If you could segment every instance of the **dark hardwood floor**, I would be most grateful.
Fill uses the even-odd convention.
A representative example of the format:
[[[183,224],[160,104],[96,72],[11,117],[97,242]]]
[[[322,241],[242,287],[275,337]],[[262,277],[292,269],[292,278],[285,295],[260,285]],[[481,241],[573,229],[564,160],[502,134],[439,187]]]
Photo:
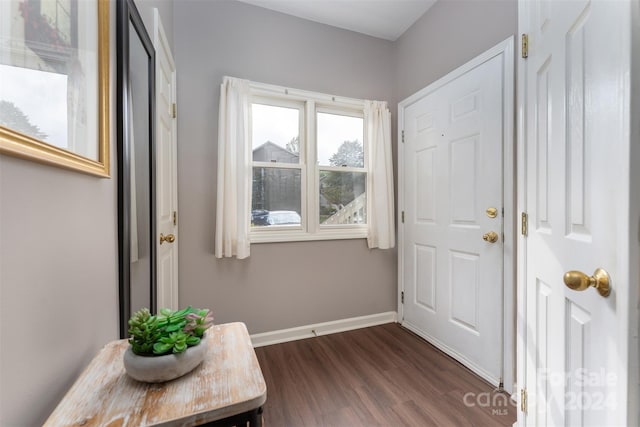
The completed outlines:
[[[264,407],[265,427],[296,426],[510,426],[516,421],[516,408],[505,393],[496,392],[492,387],[453,359],[397,324],[379,326],[258,348],[256,352],[267,384],[267,401]]]

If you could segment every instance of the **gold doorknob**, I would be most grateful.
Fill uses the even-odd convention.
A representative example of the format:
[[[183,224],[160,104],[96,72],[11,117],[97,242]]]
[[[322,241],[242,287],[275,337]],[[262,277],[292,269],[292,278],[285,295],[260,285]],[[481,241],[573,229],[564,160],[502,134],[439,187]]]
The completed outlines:
[[[495,243],[498,239],[498,235],[496,232],[492,231],[489,232],[484,234],[482,239],[490,243]]]
[[[161,233],[160,236],[160,244],[163,244],[163,242],[173,243],[175,241],[175,237],[174,234],[167,234],[166,236]]]
[[[595,287],[598,292],[601,296],[606,297],[610,294],[610,276],[603,268],[597,268],[592,276],[589,276],[582,272],[573,270],[566,272],[563,279],[566,286],[573,290],[582,291],[590,287]]]

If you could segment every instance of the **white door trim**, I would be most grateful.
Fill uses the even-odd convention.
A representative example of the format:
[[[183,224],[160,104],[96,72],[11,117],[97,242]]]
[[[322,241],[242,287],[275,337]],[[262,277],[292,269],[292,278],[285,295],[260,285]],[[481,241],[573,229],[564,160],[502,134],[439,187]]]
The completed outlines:
[[[503,381],[505,390],[511,394],[515,389],[515,300],[516,267],[515,248],[515,182],[514,119],[514,41],[512,37],[505,40],[416,93],[398,103],[398,189],[404,188],[404,153],[402,142],[402,135],[404,124],[404,110],[414,103],[476,67],[499,55],[503,56],[504,89],[503,98],[503,172],[504,233],[503,278],[504,287],[503,296],[504,311],[503,320]],[[399,255],[397,309],[400,323],[404,317],[401,295],[404,290],[404,272],[401,267],[404,261],[404,227],[398,226],[398,251]],[[403,191],[398,191],[398,218],[402,218],[405,204]]]
[[[514,425],[524,426],[522,407],[522,397],[521,393],[526,377],[525,363],[527,359],[526,350],[526,334],[522,334],[527,328],[527,302],[522,287],[527,281],[526,261],[527,257],[527,245],[521,228],[520,233],[516,234],[517,238],[516,251],[516,336],[516,384],[512,394],[516,401],[517,420]],[[525,155],[525,148],[526,128],[525,117],[526,108],[524,95],[527,88],[527,72],[525,62],[526,58],[522,58],[522,52],[520,52],[516,62],[517,84],[516,93],[517,111],[516,144],[517,148],[516,161],[517,177],[516,196],[517,212],[521,215],[527,211],[527,195],[526,191],[527,185],[527,159]],[[529,20],[528,11],[524,10],[518,10],[518,35],[523,28],[527,28]]]
[[[629,376],[627,420],[630,425],[640,425],[640,287],[636,281],[640,276],[640,265],[637,261],[640,257],[640,238],[635,239],[631,238],[629,244],[629,260],[636,260],[636,262],[629,262],[629,270],[628,275],[631,284],[628,290],[628,335],[629,339],[628,346]],[[630,140],[634,142],[630,144],[629,165],[640,165],[640,123],[637,119],[640,114],[640,72],[640,20],[640,2],[631,2],[630,8],[631,24],[631,71],[628,82],[630,111],[628,119],[635,118],[628,124],[630,131]],[[640,236],[640,192],[637,191],[637,187],[640,183],[640,167],[630,167],[630,188],[636,188],[630,195],[630,213],[629,236]]]
[[[521,233],[517,239],[516,258],[516,356],[516,386],[513,393],[516,401],[517,420],[514,425],[525,426],[524,412],[522,410],[522,397],[521,392],[526,382],[526,332],[527,319],[526,314],[526,297],[524,287],[526,283],[526,253],[527,245],[524,237]],[[521,58],[521,51],[517,61],[517,126],[517,185],[516,194],[517,212],[521,214],[527,211],[527,194],[525,142],[526,138],[526,101],[525,97],[527,84],[526,58]],[[528,33],[529,17],[528,8],[521,7],[518,11],[518,34]]]
[[[157,56],[162,52],[166,52],[166,58],[173,72],[171,78],[171,95],[172,101],[175,105],[177,97],[176,88],[176,67],[170,45],[167,39],[158,9],[154,7],[153,11],[154,19],[154,29],[153,44],[156,51],[156,76],[160,75],[160,62]],[[172,278],[169,290],[163,289],[157,289],[157,308],[170,308],[176,311],[179,307],[178,298],[178,249],[179,241],[177,241],[173,249],[172,261],[173,265],[172,272]],[[174,190],[172,196],[172,205],[177,212],[178,203],[177,196],[177,125],[175,115],[172,121],[171,137],[172,139],[172,152],[171,179]],[[157,129],[156,134],[161,135],[160,130],[161,120],[156,120]],[[157,109],[156,114],[159,118],[160,113],[161,103],[157,101],[156,106]],[[156,84],[161,84],[161,79],[156,77]],[[177,226],[174,226],[176,238],[178,235],[177,230]],[[160,286],[165,282],[161,279],[157,285]],[[160,88],[156,87],[156,93],[160,94]],[[171,295],[167,301],[164,295]],[[159,262],[156,268],[160,269],[161,266]],[[158,270],[158,277],[162,273]],[[155,169],[160,171],[160,166]],[[159,226],[160,221],[157,220]]]

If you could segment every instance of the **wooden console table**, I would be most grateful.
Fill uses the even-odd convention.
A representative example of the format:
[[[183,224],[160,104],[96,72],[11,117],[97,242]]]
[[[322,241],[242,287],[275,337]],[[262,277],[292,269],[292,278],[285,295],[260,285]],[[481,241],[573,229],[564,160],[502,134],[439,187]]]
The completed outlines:
[[[122,361],[123,354],[128,345],[127,339],[108,343],[91,362],[65,396],[46,422],[44,426],[150,426],[154,425],[171,426],[189,426],[207,424],[214,426],[231,425],[245,426],[247,421],[252,426],[262,426],[262,406],[266,400],[266,385],[245,325],[241,322],[212,326],[208,331],[208,355],[203,363],[192,372],[175,380],[158,384],[141,383],[127,376]]]

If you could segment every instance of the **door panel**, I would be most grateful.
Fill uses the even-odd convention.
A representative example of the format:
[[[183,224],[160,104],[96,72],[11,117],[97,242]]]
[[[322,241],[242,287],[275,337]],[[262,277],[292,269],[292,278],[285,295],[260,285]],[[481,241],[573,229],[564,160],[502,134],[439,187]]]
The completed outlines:
[[[479,263],[479,255],[459,252],[451,250],[449,263],[450,269],[449,276],[450,290],[451,294],[449,299],[450,303],[449,310],[452,322],[457,326],[479,335],[478,326],[478,319],[479,315],[478,311]]]
[[[423,308],[435,312],[436,303],[436,248],[431,246],[422,245],[416,244],[415,248],[416,250],[415,258],[416,272],[416,303],[422,305]]]
[[[407,106],[404,112],[404,179],[405,221],[403,233],[403,266],[405,301],[403,309],[403,324],[455,357],[497,386],[502,378],[503,307],[502,176],[504,58],[499,55],[490,58]],[[483,240],[483,233],[496,232],[497,240],[494,244]],[[499,213],[494,219],[484,213],[488,207],[496,208]]]
[[[606,268],[615,283],[622,273],[618,269],[617,254],[628,242],[617,240],[618,226],[607,208],[624,205],[626,197],[615,189],[619,178],[613,170],[623,158],[624,137],[623,126],[625,66],[624,42],[625,2],[580,1],[562,2],[537,2],[519,2],[528,21],[530,52],[525,64],[526,75],[525,96],[526,204],[529,215],[529,233],[525,242],[526,348],[526,383],[529,405],[525,420],[527,425],[621,425],[619,408],[626,406],[621,397],[623,371],[617,353],[624,338],[619,333],[615,296],[604,298],[593,288],[580,292],[569,289],[563,282],[565,272],[575,269],[591,275],[597,267]]]
[[[177,204],[177,145],[176,118],[174,114],[174,105],[176,101],[176,71],[174,62],[160,19],[158,11],[154,8],[155,28],[154,42],[156,47],[158,141],[157,154],[157,218],[158,238],[156,239],[158,258],[158,307],[178,310],[178,249]],[[166,241],[160,244],[159,233],[175,236],[174,242]]]

